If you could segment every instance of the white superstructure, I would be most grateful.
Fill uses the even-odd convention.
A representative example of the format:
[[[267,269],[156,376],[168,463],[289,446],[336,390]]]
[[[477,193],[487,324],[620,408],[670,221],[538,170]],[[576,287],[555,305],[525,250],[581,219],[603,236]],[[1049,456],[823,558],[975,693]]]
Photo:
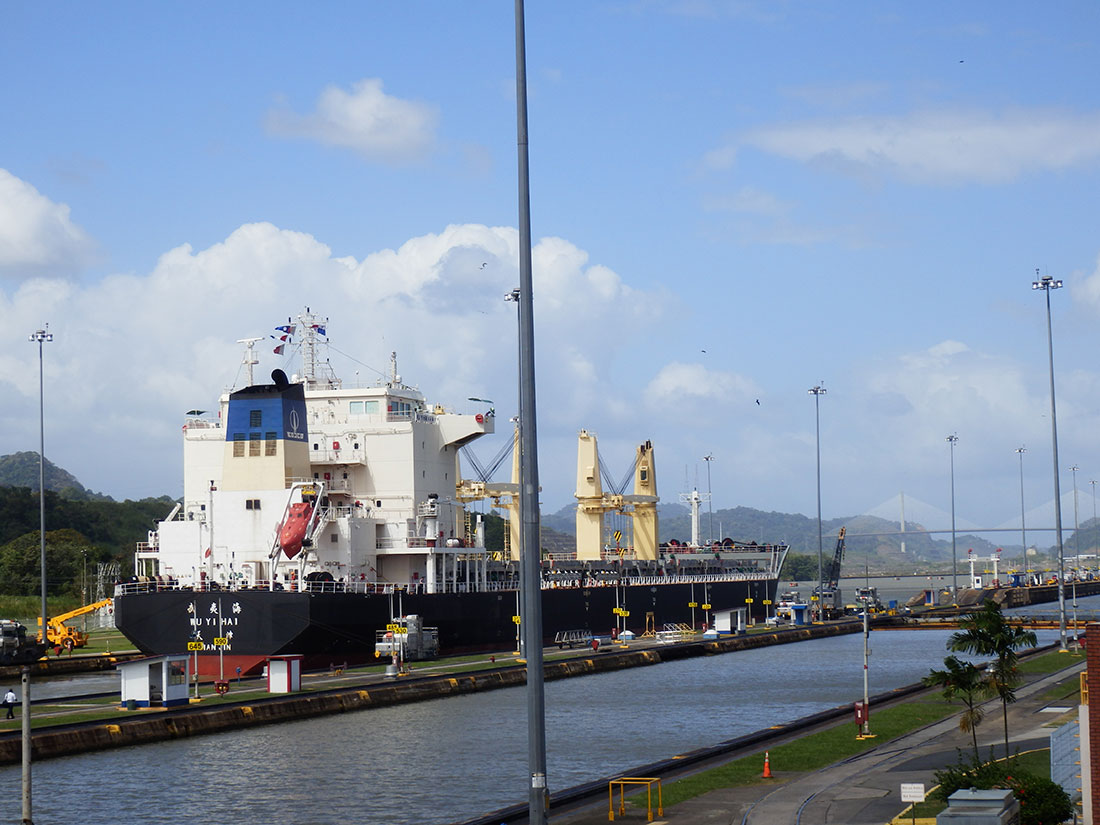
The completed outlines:
[[[227,438],[231,393],[221,396],[217,418],[192,414],[183,426],[184,490],[183,501],[161,522],[135,556],[135,573],[175,580],[182,586],[260,587],[293,586],[302,581],[340,583],[340,589],[389,589],[396,586],[428,592],[470,589],[485,556],[456,497],[460,447],[495,430],[493,413],[462,415],[428,403],[420,391],[401,382],[393,354],[390,375],[373,387],[345,388],[317,356],[317,330],[325,326],[308,312],[297,319],[303,331],[303,375],[289,380],[304,387],[305,421],[296,423],[307,437],[301,443],[254,435],[251,440]],[[278,548],[278,529],[290,504],[301,500],[304,492],[316,496],[316,516],[301,552],[289,560]]]

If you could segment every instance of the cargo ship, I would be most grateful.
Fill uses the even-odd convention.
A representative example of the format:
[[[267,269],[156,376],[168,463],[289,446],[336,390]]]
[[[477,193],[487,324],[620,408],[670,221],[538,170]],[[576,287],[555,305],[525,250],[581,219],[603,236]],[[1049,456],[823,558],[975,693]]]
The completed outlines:
[[[344,387],[325,356],[327,321],[308,310],[279,328],[280,348],[299,340],[302,373],[292,376],[275,369],[271,383],[253,384],[256,338],[244,339],[246,386],[221,395],[216,414],[192,409],[182,426],[184,496],[135,549],[133,578],[115,586],[115,624],[136,647],[147,654],[195,652],[202,672],[255,672],[270,655],[303,655],[308,667],[372,659],[378,634],[402,617],[416,615],[420,624],[437,628],[441,651],[505,650],[516,646],[520,619],[519,590],[517,484],[461,477],[461,448],[495,430],[495,412],[459,413],[429,402],[418,389],[403,382],[392,353],[389,372],[372,387]],[[656,485],[651,443],[638,447],[634,494],[605,494],[601,489],[594,435],[581,431],[578,454],[578,552],[543,554],[541,569],[542,619],[546,643],[565,632],[652,634],[670,625],[700,625],[724,609],[746,608],[763,619],[787,551],[786,544],[724,542],[662,545],[657,544]],[[482,498],[510,516],[504,548],[486,549],[484,517],[467,506]],[[604,536],[604,514],[617,512],[629,515],[633,534],[626,543]]]

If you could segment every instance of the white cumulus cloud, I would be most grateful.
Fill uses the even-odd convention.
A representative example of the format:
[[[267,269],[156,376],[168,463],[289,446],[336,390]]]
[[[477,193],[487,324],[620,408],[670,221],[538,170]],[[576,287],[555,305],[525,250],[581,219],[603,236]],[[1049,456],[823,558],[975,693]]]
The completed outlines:
[[[274,354],[273,329],[306,306],[328,318],[329,359],[344,382],[372,384],[388,371],[390,351],[396,351],[404,380],[423,387],[430,402],[461,408],[468,396],[495,399],[501,432],[516,412],[517,306],[502,299],[518,282],[518,231],[509,227],[455,225],[358,258],[338,257],[317,237],[263,223],[242,225],[222,241],[200,250],[186,244],[164,252],[149,272],[111,275],[93,284],[39,277],[0,294],[0,314],[30,321],[0,329],[0,389],[7,401],[0,412],[0,455],[33,448],[37,443],[37,360],[26,335],[45,320],[56,337],[44,352],[48,456],[93,488],[115,496],[178,493],[181,480],[179,428],[186,409],[210,409],[223,388],[243,385],[240,338],[261,336],[255,380],[264,381],[274,367],[300,372],[299,353]],[[542,432],[567,438],[580,426],[597,426],[639,406],[628,402],[637,395],[616,373],[616,357],[646,333],[645,320],[658,317],[663,298],[625,286],[619,275],[562,238],[545,238],[533,250],[536,311],[536,349]],[[552,469],[571,483],[574,467],[566,461]]]
[[[272,110],[267,116],[267,127],[272,134],[310,139],[328,145],[351,149],[371,160],[404,163],[422,159],[431,151],[435,143],[438,118],[438,109],[430,104],[402,99],[385,94],[381,78],[366,78],[353,83],[350,91],[334,86],[326,87],[320,94],[313,113],[301,114],[281,109]]]
[[[689,404],[701,401],[720,402],[729,402],[748,399],[760,393],[751,380],[730,372],[709,369],[698,363],[671,362],[662,367],[646,387],[646,398],[650,406],[657,409],[678,405]]]
[[[40,275],[72,274],[91,261],[94,251],[94,243],[84,230],[71,220],[69,206],[51,201],[31,185],[4,169],[0,169],[0,276],[21,277]]]

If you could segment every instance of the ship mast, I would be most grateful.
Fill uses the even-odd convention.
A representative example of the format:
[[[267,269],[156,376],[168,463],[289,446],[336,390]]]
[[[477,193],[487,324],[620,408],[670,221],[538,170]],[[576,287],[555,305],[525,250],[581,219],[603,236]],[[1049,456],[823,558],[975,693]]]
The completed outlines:
[[[253,367],[259,363],[254,351],[254,347],[257,342],[264,340],[264,337],[255,337],[251,338],[238,339],[236,343],[245,344],[246,348],[242,361],[246,371],[246,386],[252,386],[254,382],[253,375]]]
[[[306,307],[305,312],[299,315],[297,319],[301,330],[302,378],[307,390],[326,389],[338,389],[342,382],[336,377],[328,359],[320,360],[317,349],[322,343],[327,345],[327,340],[323,342],[319,340],[318,335],[327,337],[326,329],[329,318],[323,318],[311,312],[310,308]]]

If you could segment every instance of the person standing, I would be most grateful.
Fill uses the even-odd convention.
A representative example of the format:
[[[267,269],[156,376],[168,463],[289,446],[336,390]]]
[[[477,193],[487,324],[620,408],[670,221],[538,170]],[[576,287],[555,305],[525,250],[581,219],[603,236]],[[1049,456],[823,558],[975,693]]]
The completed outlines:
[[[3,697],[3,705],[7,710],[6,719],[14,719],[14,707],[17,702],[17,697],[13,690],[9,689]]]

